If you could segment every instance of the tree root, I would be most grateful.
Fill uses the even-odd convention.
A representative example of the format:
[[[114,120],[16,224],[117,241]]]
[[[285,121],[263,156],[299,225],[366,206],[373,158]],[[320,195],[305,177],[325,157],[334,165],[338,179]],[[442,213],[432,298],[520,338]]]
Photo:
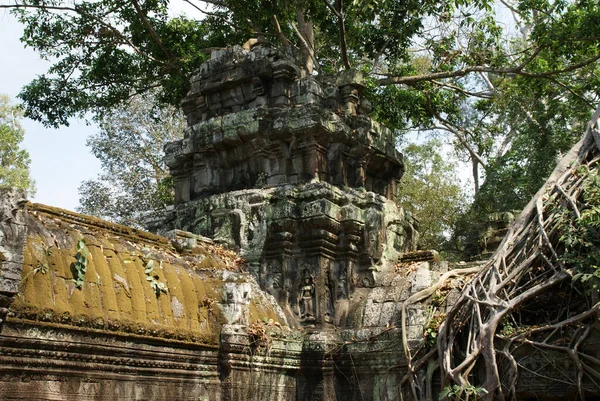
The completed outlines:
[[[578,273],[578,265],[563,256],[570,245],[564,242],[565,227],[572,227],[585,215],[586,207],[582,186],[586,179],[600,170],[600,134],[598,130],[599,107],[585,135],[559,163],[547,182],[534,197],[509,229],[505,238],[489,261],[480,268],[450,271],[441,276],[436,284],[409,297],[402,306],[402,326],[404,351],[408,361],[408,372],[401,383],[401,398],[417,401],[437,399],[434,393],[446,388],[460,388],[460,392],[453,392],[445,399],[463,399],[474,396],[487,400],[517,400],[518,386],[532,384],[519,381],[519,372],[536,375],[540,380],[562,382],[561,386],[572,397],[583,400],[588,393],[600,394],[600,357],[597,351],[600,340],[600,326],[597,322],[600,311],[597,295],[583,290],[583,284],[573,276]],[[412,354],[406,334],[406,307],[429,298],[451,278],[465,274],[474,274],[440,326],[435,349],[427,353],[419,352]],[[544,367],[547,371],[534,372],[526,365],[531,358],[547,358]],[[563,373],[568,379],[552,377],[557,361],[573,366]],[[435,379],[440,380],[441,388],[435,389]],[[566,308],[557,308],[562,300]],[[417,384],[417,377],[426,382]]]

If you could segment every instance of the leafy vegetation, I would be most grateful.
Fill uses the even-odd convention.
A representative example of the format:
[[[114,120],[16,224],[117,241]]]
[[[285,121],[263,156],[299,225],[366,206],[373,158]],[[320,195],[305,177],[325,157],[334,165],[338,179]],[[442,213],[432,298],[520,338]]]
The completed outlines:
[[[85,280],[85,276],[89,259],[89,251],[83,238],[77,242],[76,247],[77,252],[75,256],[76,261],[73,264],[73,277],[72,281],[75,283],[75,287],[79,289],[83,287]]]
[[[480,387],[476,387],[472,385],[460,386],[455,384],[455,385],[445,387],[439,395],[439,400],[447,399],[454,400],[466,400],[464,401],[473,400],[477,400],[483,395],[488,393],[485,389]]]
[[[579,193],[580,201],[573,204],[573,209],[562,208],[556,218],[559,224],[560,242],[565,246],[559,260],[574,271],[573,280],[581,282],[588,291],[597,291],[600,284],[600,178],[598,174],[598,166],[592,165],[591,167],[581,166],[576,170],[576,174],[582,178]],[[553,199],[557,208],[562,200],[558,196]]]
[[[99,121],[99,132],[89,137],[87,143],[93,153],[101,162],[102,172],[96,180],[84,181],[79,188],[80,195],[78,211],[122,224],[137,226],[142,226],[144,219],[152,218],[154,214],[163,211],[165,206],[173,203],[173,193],[172,180],[163,161],[163,146],[167,143],[183,137],[184,122],[181,114],[172,107],[154,107],[154,97],[137,96],[130,99],[127,104],[111,111]]]
[[[146,280],[149,282],[150,286],[156,294],[156,297],[159,297],[161,293],[168,293],[168,289],[164,283],[159,281],[159,276],[154,271],[155,260],[150,260],[146,263],[144,272],[146,276]]]
[[[27,190],[31,197],[35,192],[35,186],[30,174],[29,168],[30,160],[28,152],[20,148],[20,143],[23,141],[25,133],[18,120],[23,116],[23,112],[19,107],[12,104],[7,95],[0,95],[0,187],[13,187]]]
[[[457,219],[461,214],[465,205],[465,196],[455,174],[455,165],[442,156],[442,146],[439,140],[433,139],[420,145],[410,144],[403,151],[405,159],[406,170],[398,188],[398,198],[400,205],[413,214],[419,222],[419,247],[423,249],[440,249],[446,247],[446,236],[454,226]]]

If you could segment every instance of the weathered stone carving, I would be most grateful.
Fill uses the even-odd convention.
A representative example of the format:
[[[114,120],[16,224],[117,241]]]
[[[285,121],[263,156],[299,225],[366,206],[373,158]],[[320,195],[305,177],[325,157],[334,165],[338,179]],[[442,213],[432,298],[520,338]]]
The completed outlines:
[[[223,314],[226,319],[228,324],[237,325],[248,325],[249,306],[251,295],[251,286],[247,283],[226,283],[225,286],[224,296],[225,298],[221,304]]]
[[[27,229],[24,219],[24,213],[26,201],[24,191],[8,188],[0,188],[0,328],[4,321],[11,303],[18,291],[21,280],[21,274],[23,267],[23,252],[25,247],[27,235]]]
[[[404,170],[401,155],[394,149],[392,132],[367,118],[366,109],[355,106],[362,97],[363,79],[359,72],[348,72],[335,79],[317,79],[312,76],[305,76],[295,62],[294,57],[266,47],[257,47],[251,53],[235,48],[214,55],[192,80],[192,89],[183,103],[189,126],[183,139],[166,146],[166,159],[176,183],[176,198],[178,202],[185,202],[212,194],[267,185],[306,183],[316,180],[340,186],[359,187],[393,198],[395,194],[395,185]]]
[[[393,202],[396,195],[396,184],[404,170],[402,156],[395,150],[392,132],[368,118],[369,104],[362,94],[364,79],[358,71],[346,71],[337,76],[309,76],[300,68],[293,54],[263,46],[256,46],[251,52],[236,48],[215,53],[192,80],[192,88],[183,104],[189,125],[184,138],[165,147],[167,163],[174,178],[177,204],[166,220],[167,228],[178,228],[206,236],[240,250],[263,289],[273,295],[289,316],[300,324],[342,324],[350,293],[356,288],[378,286],[393,269],[393,262],[404,252],[414,249],[416,242],[416,222]]]
[[[302,279],[302,284],[300,288],[300,292],[298,297],[299,301],[299,311],[300,319],[305,322],[313,322],[316,320],[315,315],[315,287],[313,278],[310,274],[308,270],[304,270],[304,275]]]

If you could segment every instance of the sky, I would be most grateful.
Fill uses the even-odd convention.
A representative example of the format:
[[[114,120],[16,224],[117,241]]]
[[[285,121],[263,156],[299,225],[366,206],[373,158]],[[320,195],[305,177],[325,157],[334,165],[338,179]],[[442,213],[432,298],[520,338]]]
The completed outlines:
[[[86,145],[86,138],[97,131],[97,127],[78,120],[72,120],[69,127],[57,129],[48,129],[39,123],[25,118],[22,123],[26,133],[22,147],[29,152],[31,160],[30,168],[37,190],[34,196],[28,196],[32,202],[41,203],[74,211],[79,201],[78,188],[83,181],[96,178],[101,168],[99,161],[92,155]],[[17,96],[23,86],[29,83],[37,76],[46,72],[51,63],[40,58],[33,50],[24,48],[19,39],[22,35],[23,27],[7,10],[0,10],[0,53],[2,57],[0,64],[0,94],[7,94],[14,103],[19,103]],[[170,11],[174,14],[186,13],[192,15],[195,10],[183,2],[172,2],[176,5]]]

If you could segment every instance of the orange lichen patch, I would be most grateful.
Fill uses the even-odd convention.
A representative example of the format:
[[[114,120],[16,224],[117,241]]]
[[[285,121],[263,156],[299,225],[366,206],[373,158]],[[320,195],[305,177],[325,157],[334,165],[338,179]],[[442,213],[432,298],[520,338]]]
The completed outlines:
[[[115,320],[119,318],[120,314],[116,293],[116,287],[113,282],[112,272],[102,251],[103,250],[96,246],[90,246],[88,243],[88,248],[93,261],[92,265],[96,266],[97,284],[100,294],[102,300],[102,304],[106,313],[107,320]],[[91,274],[88,270],[87,275]]]
[[[10,318],[90,329],[214,344],[218,343],[220,328],[225,319],[218,304],[222,301],[224,288],[223,270],[239,269],[240,260],[235,254],[213,245],[203,244],[180,256],[166,238],[70,212],[41,205],[30,205],[27,224],[29,231],[20,291],[11,308]],[[75,280],[77,244],[82,238],[85,243],[87,265],[83,282],[79,289]],[[251,307],[251,314],[256,319],[278,319],[272,308],[262,301]],[[164,284],[164,290],[156,290],[156,283]],[[149,261],[153,269],[148,271]]]
[[[276,322],[279,324],[283,324],[279,317],[275,312],[272,306],[267,303],[265,297],[253,297],[250,302],[249,307],[249,321],[250,323],[266,321],[271,321]]]
[[[198,295],[192,279],[189,272],[183,268],[173,267],[178,276],[179,287],[181,292],[181,298],[177,298],[183,305],[185,313],[187,317],[188,329],[193,330],[199,330],[199,323],[197,317],[199,304],[195,301],[198,299]]]

